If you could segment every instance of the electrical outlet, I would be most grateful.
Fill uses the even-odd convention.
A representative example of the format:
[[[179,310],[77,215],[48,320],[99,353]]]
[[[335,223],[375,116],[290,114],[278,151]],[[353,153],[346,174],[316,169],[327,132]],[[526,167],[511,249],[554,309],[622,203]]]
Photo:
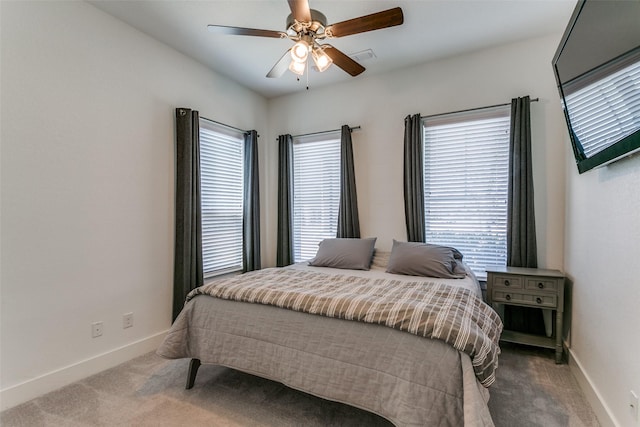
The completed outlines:
[[[637,393],[632,390],[631,389],[629,396],[629,405],[633,419],[638,422],[638,414],[639,398]]]
[[[133,326],[133,312],[129,313],[127,313],[123,315],[123,329],[129,328]]]
[[[101,321],[92,323],[92,337],[95,338],[102,336],[103,332],[103,323],[104,322]]]

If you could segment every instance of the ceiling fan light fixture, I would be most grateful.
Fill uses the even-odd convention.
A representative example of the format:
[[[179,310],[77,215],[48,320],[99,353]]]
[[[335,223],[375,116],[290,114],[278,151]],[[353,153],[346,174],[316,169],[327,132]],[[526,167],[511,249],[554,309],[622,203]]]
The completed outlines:
[[[312,50],[312,57],[315,64],[319,72],[322,72],[326,70],[331,66],[333,62],[331,58],[325,53],[323,48],[317,47]]]
[[[306,66],[306,62],[297,62],[296,60],[292,60],[289,66],[289,70],[295,74],[299,75],[303,75],[305,71]]]
[[[310,48],[308,43],[304,40],[300,40],[295,43],[291,50],[291,56],[294,62],[303,63],[307,60]]]

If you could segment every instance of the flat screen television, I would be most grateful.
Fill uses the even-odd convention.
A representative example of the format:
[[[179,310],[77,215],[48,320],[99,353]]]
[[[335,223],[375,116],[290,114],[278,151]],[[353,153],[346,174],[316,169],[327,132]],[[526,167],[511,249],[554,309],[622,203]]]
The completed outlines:
[[[579,173],[607,164],[640,150],[640,0],[579,0],[552,61],[575,159]]]

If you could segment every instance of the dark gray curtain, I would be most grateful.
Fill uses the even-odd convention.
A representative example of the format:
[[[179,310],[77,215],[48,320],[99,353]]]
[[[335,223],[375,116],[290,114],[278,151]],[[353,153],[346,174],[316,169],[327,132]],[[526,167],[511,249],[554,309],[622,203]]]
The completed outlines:
[[[423,183],[423,169],[422,122],[420,114],[405,117],[404,150],[404,194],[405,216],[408,242],[425,242],[425,237],[424,186]]]
[[[257,131],[253,130],[246,133],[244,137],[244,184],[243,207],[243,272],[257,270],[261,268],[260,244],[260,209],[259,186],[258,147],[258,136]]]
[[[278,267],[286,266],[293,263],[292,206],[292,194],[293,190],[292,169],[292,146],[293,140],[291,135],[287,134],[278,136],[279,152],[278,177],[278,214],[277,237],[277,258],[276,262]]]
[[[176,148],[175,229],[173,320],[177,317],[183,307],[186,296],[189,292],[203,284],[202,231],[200,189],[199,130],[199,112],[184,108],[176,108]]]
[[[537,268],[537,249],[534,210],[534,200],[532,170],[531,142],[530,101],[529,96],[521,98],[513,98],[511,105],[511,128],[509,162],[507,230],[507,266]],[[504,306],[504,327],[508,329],[541,335],[545,334],[545,328],[541,309],[511,306]]]
[[[337,233],[337,238],[360,238],[360,230],[355,177],[351,131],[348,125],[341,126],[341,165],[340,194],[339,211]]]
[[[511,105],[511,126],[509,168],[507,231],[507,265],[519,267],[537,267],[537,250],[534,208],[534,196],[532,166],[531,145],[530,98],[527,96],[522,98],[513,98]]]

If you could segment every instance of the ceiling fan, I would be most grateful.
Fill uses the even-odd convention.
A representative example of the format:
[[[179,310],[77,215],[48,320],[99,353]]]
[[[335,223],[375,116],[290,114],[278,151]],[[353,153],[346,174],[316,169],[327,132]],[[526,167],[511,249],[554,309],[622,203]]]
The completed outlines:
[[[286,20],[286,32],[217,25],[208,25],[208,30],[213,33],[221,34],[265,37],[287,39],[291,40],[296,43],[289,49],[284,54],[268,73],[265,77],[274,78],[282,76],[288,69],[298,75],[303,75],[307,66],[309,55],[313,60],[316,69],[321,72],[325,71],[333,63],[352,76],[356,76],[365,71],[364,67],[342,52],[329,44],[319,44],[320,41],[401,25],[403,21],[403,13],[400,7],[395,8],[328,25],[325,16],[320,12],[309,7],[308,0],[287,0],[291,11]]]

